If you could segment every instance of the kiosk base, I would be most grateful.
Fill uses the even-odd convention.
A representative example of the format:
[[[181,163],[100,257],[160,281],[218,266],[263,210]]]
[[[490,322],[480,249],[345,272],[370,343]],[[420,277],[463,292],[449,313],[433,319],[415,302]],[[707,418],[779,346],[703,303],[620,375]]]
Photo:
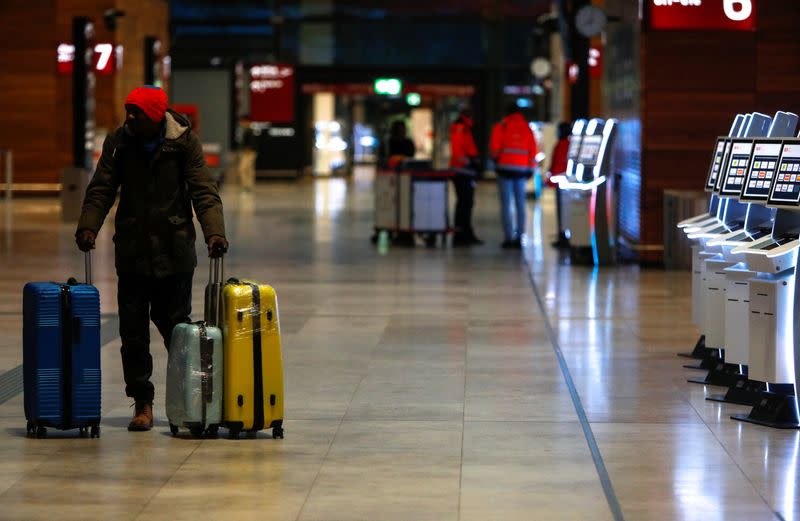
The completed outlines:
[[[711,355],[718,352],[720,350],[711,348],[706,348],[705,343],[705,335],[701,335],[698,340],[696,344],[691,352],[681,352],[676,354],[680,357],[696,359],[701,360],[706,358]]]
[[[686,364],[682,366],[687,369],[700,370],[712,370],[720,363],[724,362],[724,349],[720,349],[706,348],[708,352],[707,356],[703,357],[700,363],[696,364]]]
[[[687,379],[688,382],[703,385],[711,385],[729,387],[734,386],[741,380],[747,380],[747,372],[741,373],[739,364],[727,364],[719,360],[715,366],[710,370],[704,379]]]
[[[766,384],[763,382],[746,379],[748,380],[739,380],[732,386],[728,390],[725,394],[716,394],[707,396],[706,400],[718,402],[727,403],[750,406],[754,406],[758,404],[761,398],[762,393],[766,391]]]
[[[770,391],[761,393],[759,402],[755,405],[749,414],[731,415],[732,419],[779,429],[800,429],[800,419],[798,415],[796,398],[793,394],[795,387],[791,384],[771,384]]]
[[[571,246],[570,251],[570,260],[572,264],[587,265],[593,265],[595,264],[593,251],[591,246]]]

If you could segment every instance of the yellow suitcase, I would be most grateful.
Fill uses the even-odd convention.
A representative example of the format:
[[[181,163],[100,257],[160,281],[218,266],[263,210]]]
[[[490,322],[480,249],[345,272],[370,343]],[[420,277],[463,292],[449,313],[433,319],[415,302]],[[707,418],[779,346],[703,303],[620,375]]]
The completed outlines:
[[[222,325],[223,329],[224,367],[223,422],[228,427],[230,439],[238,439],[241,431],[254,432],[271,428],[273,438],[283,438],[284,390],[277,294],[271,286],[248,281],[229,279],[222,291]]]

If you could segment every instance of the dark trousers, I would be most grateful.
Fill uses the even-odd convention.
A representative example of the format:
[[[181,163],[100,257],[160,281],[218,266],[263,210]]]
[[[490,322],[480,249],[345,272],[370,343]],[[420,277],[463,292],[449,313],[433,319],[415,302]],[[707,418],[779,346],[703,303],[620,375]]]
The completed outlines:
[[[455,212],[455,227],[457,235],[473,236],[472,219],[472,213],[474,205],[474,198],[476,183],[475,176],[458,173],[453,178],[453,182],[457,198]]]
[[[178,274],[163,278],[153,278],[127,274],[120,274],[118,281],[118,302],[120,322],[121,349],[124,377],[126,385],[126,394],[138,402],[153,402],[154,386],[150,380],[152,373],[152,357],[150,353],[150,319],[154,323],[164,340],[168,349],[173,328],[180,323],[188,322],[191,311],[191,297],[193,272]]]

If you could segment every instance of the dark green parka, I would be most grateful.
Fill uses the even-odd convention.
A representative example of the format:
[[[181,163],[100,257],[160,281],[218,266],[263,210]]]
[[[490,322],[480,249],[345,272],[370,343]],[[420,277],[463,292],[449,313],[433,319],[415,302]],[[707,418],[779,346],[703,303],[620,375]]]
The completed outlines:
[[[116,213],[114,237],[117,273],[159,277],[192,271],[198,263],[195,248],[196,235],[192,217],[192,205],[202,228],[206,241],[213,235],[225,236],[223,209],[216,185],[205,163],[199,139],[190,130],[190,123],[176,112],[168,111],[165,117],[164,139],[153,155],[146,153],[122,126],[106,138],[98,165],[86,193],[77,230],[87,229],[98,233],[120,190],[120,202]]]

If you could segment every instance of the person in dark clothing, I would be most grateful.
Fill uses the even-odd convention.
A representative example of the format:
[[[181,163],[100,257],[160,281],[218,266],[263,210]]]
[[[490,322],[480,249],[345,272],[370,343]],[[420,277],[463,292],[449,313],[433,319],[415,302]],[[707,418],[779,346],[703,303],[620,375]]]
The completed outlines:
[[[567,122],[561,122],[557,128],[557,136],[558,140],[551,154],[550,173],[548,177],[548,183],[555,188],[555,192],[557,211],[557,238],[551,245],[557,248],[569,246],[569,242],[563,229],[562,206],[561,198],[563,194],[559,186],[551,181],[551,177],[564,175],[567,169],[568,160],[569,138],[571,131],[571,124]]]
[[[402,161],[402,159],[411,158],[415,156],[416,151],[414,143],[407,135],[407,128],[405,123],[401,120],[397,120],[392,123],[390,130],[390,136],[387,145],[386,155],[388,159],[389,163]]]
[[[473,121],[471,108],[464,108],[450,128],[450,158],[449,167],[455,174],[453,182],[457,197],[455,213],[455,233],[453,241],[454,246],[480,245],[484,243],[475,235],[472,225],[472,215],[478,165],[478,152],[472,132]]]
[[[93,249],[97,235],[120,190],[120,201],[115,220],[115,263],[118,276],[118,298],[122,361],[127,395],[135,400],[135,414],[128,427],[130,431],[146,431],[152,429],[154,388],[150,380],[152,372],[152,359],[149,348],[149,321],[153,321],[168,347],[175,324],[189,321],[193,273],[197,263],[192,207],[201,225],[210,256],[221,256],[228,248],[225,232],[222,203],[215,183],[205,163],[199,139],[191,132],[188,120],[167,108],[166,93],[157,87],[145,86],[133,90],[126,100],[126,123],[107,137],[95,173],[86,192],[76,234],[76,243],[83,252]]]

